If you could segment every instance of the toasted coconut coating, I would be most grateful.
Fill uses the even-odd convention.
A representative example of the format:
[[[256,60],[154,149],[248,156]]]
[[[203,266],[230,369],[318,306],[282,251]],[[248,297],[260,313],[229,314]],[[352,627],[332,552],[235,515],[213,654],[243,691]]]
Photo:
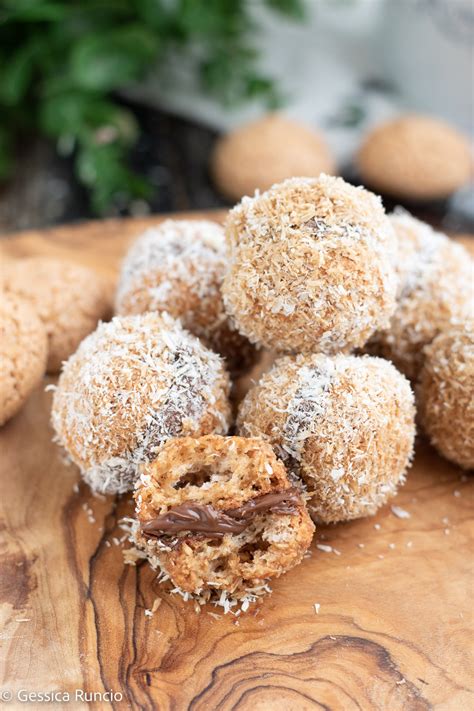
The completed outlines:
[[[165,571],[182,591],[200,595],[205,590],[226,591],[237,597],[245,595],[248,590],[263,586],[268,579],[279,576],[300,562],[312,539],[314,528],[305,506],[303,497],[297,493],[292,513],[274,513],[270,511],[257,513],[242,533],[226,533],[219,539],[211,539],[205,535],[185,531],[158,539],[145,537],[138,527],[136,534],[136,543],[145,550],[152,565]],[[276,457],[271,447],[261,440],[211,435],[199,438],[183,438],[168,441],[161,449],[156,459],[147,466],[139,481],[135,495],[138,522],[143,524],[181,504],[211,505],[220,513],[235,509],[265,494],[292,490],[284,465]]]
[[[116,298],[116,312],[120,315],[140,314],[149,311],[165,311],[182,322],[183,326],[223,356],[232,372],[242,370],[251,365],[255,357],[255,350],[247,340],[231,327],[224,309],[221,293],[221,285],[227,265],[226,247],[223,227],[214,222],[201,220],[167,220],[158,227],[149,229],[134,243],[124,260]]]
[[[59,371],[62,363],[75,351],[81,341],[96,328],[98,321],[110,317],[111,308],[105,284],[94,270],[71,261],[48,257],[33,257],[10,262],[2,272],[3,287],[6,291],[30,300],[45,326],[48,338],[48,352],[47,371],[52,374]]]
[[[424,350],[425,357],[417,390],[417,399],[420,422],[433,444],[443,456],[465,469],[474,469],[474,323],[470,321],[439,334]]]
[[[322,172],[331,174],[335,172],[334,160],[322,136],[305,125],[277,113],[272,113],[242,126],[222,137],[216,144],[211,160],[211,171],[218,189],[232,200],[238,200],[245,195],[253,195],[256,190],[263,191],[269,189],[272,185],[295,175],[316,177]]]
[[[244,399],[238,416],[238,430],[241,435],[266,438],[291,471],[301,478],[311,496],[308,507],[315,521],[327,523],[348,520],[373,514],[397,491],[397,487],[404,482],[406,469],[411,460],[415,431],[413,394],[407,380],[388,361],[371,357],[313,355],[281,358]]]
[[[377,126],[366,138],[361,147],[357,159],[358,168],[364,183],[380,192],[414,200],[432,200],[446,197],[468,181],[472,172],[472,154],[468,140],[451,126],[439,120],[419,115],[406,115]]]
[[[294,178],[275,186],[264,194],[244,199],[229,214],[226,230],[231,253],[230,266],[223,283],[224,304],[240,331],[253,342],[281,352],[344,351],[363,345],[374,331],[387,325],[395,307],[396,277],[391,261],[395,244],[393,230],[377,197],[361,188],[356,188],[337,178],[322,175],[315,179]]]
[[[58,440],[81,470],[82,475],[93,490],[105,493],[122,493],[134,487],[138,465],[154,458],[159,447],[170,437],[207,434],[212,432],[225,433],[228,427],[230,412],[228,400],[229,381],[219,356],[205,348],[200,341],[186,332],[179,323],[166,314],[148,313],[140,316],[116,317],[109,323],[100,325],[97,330],[82,342],[78,350],[66,363],[54,395],[52,421]]]
[[[47,340],[46,331],[33,306],[30,302],[20,297],[10,294],[2,293],[0,303],[0,426],[16,414],[21,408],[32,391],[40,382],[45,372],[47,353]]]
[[[430,343],[439,332],[464,321],[472,315],[472,290],[474,275],[473,261],[466,249],[402,210],[398,210],[390,216],[398,241],[397,269],[399,276],[399,288],[397,308],[392,317],[389,328],[375,334],[367,345],[369,352],[388,358],[409,378],[416,379],[422,364],[424,346]]]

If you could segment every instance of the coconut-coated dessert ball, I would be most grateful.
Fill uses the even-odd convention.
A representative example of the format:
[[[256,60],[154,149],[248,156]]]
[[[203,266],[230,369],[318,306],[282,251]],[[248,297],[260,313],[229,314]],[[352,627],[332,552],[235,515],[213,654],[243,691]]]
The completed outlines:
[[[417,388],[417,402],[420,422],[432,443],[443,456],[465,469],[474,469],[474,323],[470,321],[439,334],[424,350],[424,362]]]
[[[1,279],[3,287],[6,291],[30,300],[45,325],[48,338],[48,351],[47,372],[54,373],[59,371],[62,363],[75,351],[82,339],[95,329],[99,320],[109,317],[110,307],[105,284],[94,270],[69,260],[46,257],[33,257],[9,262],[2,271]]]
[[[16,414],[21,408],[34,388],[39,384],[45,372],[47,353],[47,339],[45,327],[30,302],[12,294],[1,293],[0,302],[0,426]]]
[[[268,580],[279,576],[301,561],[312,540],[314,529],[300,490],[289,482],[283,463],[277,459],[270,445],[258,439],[210,435],[200,438],[183,438],[170,440],[163,446],[155,460],[145,467],[135,493],[139,526],[136,533],[136,541],[146,552],[152,566],[161,568],[183,592],[201,595],[207,591],[228,591],[234,599],[263,587]]]
[[[229,214],[226,230],[230,250],[229,267],[223,283],[224,304],[241,332],[252,342],[280,352],[320,352],[335,353],[363,345],[374,331],[387,325],[395,307],[396,277],[391,261],[395,242],[394,233],[378,197],[360,188],[356,188],[339,178],[322,175],[318,178],[294,178],[274,186],[268,191],[253,198],[245,198]]]
[[[53,398],[52,421],[59,444],[63,446],[93,490],[104,493],[122,493],[133,488],[139,466],[154,458],[159,447],[171,437],[196,436],[212,433],[226,433],[229,424],[228,378],[219,356],[208,349],[167,314],[148,313],[140,316],[116,317],[109,323],[101,323],[96,331],[83,341],[77,351],[65,364]]]
[[[374,335],[367,347],[368,351],[388,358],[411,379],[416,379],[422,363],[424,346],[431,342],[439,332],[472,316],[472,293],[474,276],[473,261],[466,249],[443,234],[435,231],[428,225],[414,218],[406,212],[400,210],[389,217],[398,237],[397,268],[399,279],[398,303],[388,328]]]
[[[337,355],[310,354],[282,357],[248,394],[241,405],[238,420],[239,433],[245,436],[260,437],[271,443],[276,452],[285,462],[288,469],[302,479],[311,497],[308,504],[309,511],[316,522],[328,523],[348,520],[374,514],[378,508],[396,493],[398,485],[404,482],[405,472],[412,456],[415,431],[414,397],[408,381],[387,361],[378,358]]]
[[[230,326],[224,307],[221,294],[221,285],[227,265],[225,237],[223,227],[214,222],[201,220],[167,220],[160,226],[147,230],[132,246],[124,260],[116,298],[116,312],[120,315],[140,314],[149,311],[164,311],[181,320],[183,326],[224,357],[230,370],[237,371],[245,369],[254,360],[255,350],[248,341]]]
[[[232,200],[238,200],[246,195],[253,195],[256,190],[265,191],[274,184],[295,175],[315,177],[322,172],[331,174],[335,172],[335,162],[324,140],[317,132],[276,112],[240,127],[226,135],[217,142],[211,160],[211,172],[219,191]]]
[[[469,181],[472,171],[472,154],[468,140],[451,126],[437,119],[419,115],[405,115],[377,126],[367,137],[360,148],[357,158],[357,166],[364,183],[380,192],[411,200],[429,200],[445,198]]]

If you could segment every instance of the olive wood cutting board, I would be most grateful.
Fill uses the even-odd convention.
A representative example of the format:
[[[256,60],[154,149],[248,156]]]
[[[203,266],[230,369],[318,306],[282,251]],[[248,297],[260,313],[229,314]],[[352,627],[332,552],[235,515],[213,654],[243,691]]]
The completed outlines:
[[[273,594],[243,616],[223,615],[221,608],[203,607],[199,615],[178,596],[164,593],[147,564],[124,565],[118,521],[130,512],[128,501],[117,498],[95,498],[80,480],[76,469],[65,465],[52,439],[49,417],[51,394],[43,389],[49,378],[32,396],[23,411],[0,430],[1,508],[0,605],[2,622],[0,662],[0,698],[12,698],[7,708],[25,708],[18,693],[70,694],[70,703],[48,704],[48,708],[86,709],[80,693],[97,694],[89,708],[245,711],[331,709],[395,711],[474,708],[473,649],[473,479],[439,457],[429,445],[420,439],[408,481],[392,504],[410,514],[400,519],[388,504],[374,518],[318,529],[310,555],[300,566],[272,584]],[[163,218],[105,221],[6,236],[0,240],[0,260],[40,254],[65,256],[95,267],[108,279],[112,295],[118,264],[128,244],[144,227]],[[194,213],[199,217],[222,219],[223,213]],[[32,701],[31,709],[44,706]]]

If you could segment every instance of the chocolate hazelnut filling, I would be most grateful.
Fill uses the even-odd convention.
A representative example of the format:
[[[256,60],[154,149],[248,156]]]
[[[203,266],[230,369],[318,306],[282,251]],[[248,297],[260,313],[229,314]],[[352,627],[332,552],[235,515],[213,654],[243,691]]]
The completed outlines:
[[[264,494],[248,501],[240,507],[223,511],[215,509],[211,504],[201,504],[189,502],[170,508],[166,513],[162,514],[142,525],[141,530],[144,536],[148,538],[160,538],[167,535],[172,535],[185,531],[195,534],[200,534],[210,538],[222,538],[226,533],[237,534],[242,533],[257,515],[266,513],[281,514],[296,514],[301,501],[300,493],[296,487],[291,487],[283,491]]]

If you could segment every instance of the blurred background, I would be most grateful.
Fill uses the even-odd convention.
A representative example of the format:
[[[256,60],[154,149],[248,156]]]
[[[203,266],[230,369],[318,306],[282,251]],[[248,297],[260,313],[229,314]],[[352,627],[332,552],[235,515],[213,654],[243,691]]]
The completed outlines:
[[[422,218],[451,231],[474,231],[474,200],[472,181],[474,3],[470,0],[4,0],[0,4],[0,228],[3,232],[99,217],[211,208],[231,205],[244,193],[263,188],[286,175],[337,172],[352,182],[365,184],[381,193],[388,208],[400,203]]]

